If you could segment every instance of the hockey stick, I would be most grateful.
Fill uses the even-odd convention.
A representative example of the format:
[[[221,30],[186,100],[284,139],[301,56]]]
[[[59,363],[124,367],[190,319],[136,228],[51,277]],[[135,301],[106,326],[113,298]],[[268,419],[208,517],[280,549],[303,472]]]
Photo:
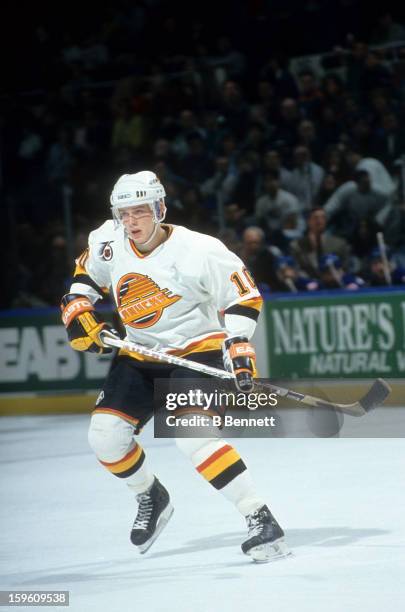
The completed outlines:
[[[377,238],[378,246],[380,250],[383,267],[384,277],[387,285],[391,285],[392,281],[390,267],[389,262],[387,256],[387,251],[383,233],[378,231],[376,235]]]
[[[280,397],[314,407],[333,409],[354,416],[362,416],[382,403],[390,393],[391,389],[387,382],[380,378],[375,381],[367,392],[361,399],[354,403],[344,404],[330,402],[307,394],[303,394],[269,383],[261,383],[255,382],[254,387],[255,391],[262,390],[271,391]],[[151,357],[162,362],[183,367],[223,379],[234,379],[234,374],[227,371],[209,366],[149,348],[127,340],[121,340],[112,337],[105,332],[101,332],[101,339],[106,346],[118,348],[123,348],[131,352],[136,352],[143,355]]]

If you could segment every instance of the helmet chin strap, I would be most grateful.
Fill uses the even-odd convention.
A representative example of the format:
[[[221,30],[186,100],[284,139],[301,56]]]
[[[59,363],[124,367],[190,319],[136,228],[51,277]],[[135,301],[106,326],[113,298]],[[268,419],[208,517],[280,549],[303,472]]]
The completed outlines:
[[[154,228],[148,240],[142,243],[137,243],[142,247],[147,246],[154,238],[156,235],[158,229],[159,223],[155,223],[154,226]]]
[[[155,237],[160,226],[160,222],[155,222],[154,228],[149,238],[145,242],[141,243],[136,243],[135,241],[135,245],[142,250],[142,248],[148,245]]]

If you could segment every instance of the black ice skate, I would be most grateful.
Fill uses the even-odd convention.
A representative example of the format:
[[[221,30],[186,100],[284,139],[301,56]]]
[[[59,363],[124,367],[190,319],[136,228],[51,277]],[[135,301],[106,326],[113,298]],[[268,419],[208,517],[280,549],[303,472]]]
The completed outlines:
[[[248,529],[248,538],[241,546],[243,552],[247,555],[251,556],[255,562],[266,562],[271,561],[288,556],[290,553],[284,541],[284,532],[272,515],[268,508],[265,504],[260,509],[246,517]]]
[[[136,496],[139,505],[137,515],[133,525],[130,537],[133,544],[137,546],[141,554],[145,553],[152,545],[169,520],[174,510],[170,502],[169,494],[156,477],[154,482],[148,490]]]

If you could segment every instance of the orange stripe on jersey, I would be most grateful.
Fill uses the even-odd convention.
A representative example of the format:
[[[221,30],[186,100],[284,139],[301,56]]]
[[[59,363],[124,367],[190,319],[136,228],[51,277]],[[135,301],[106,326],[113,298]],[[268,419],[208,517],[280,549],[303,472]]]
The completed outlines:
[[[256,297],[248,300],[245,300],[238,303],[239,306],[253,308],[259,311],[259,313],[263,305],[263,301],[262,297]]]
[[[194,342],[188,345],[182,349],[169,351],[169,354],[180,356],[184,356],[191,353],[197,352],[201,352],[209,350],[221,350],[222,342],[226,336],[225,332],[211,335],[206,338]]]
[[[145,258],[148,254],[149,256],[150,252],[144,253],[144,254],[138,250],[133,240],[131,239],[129,239],[130,245],[132,249],[132,250],[138,258]]]
[[[89,257],[89,249],[87,248],[76,260],[75,262],[77,267],[76,266],[76,270],[79,269],[79,272],[76,273],[81,273],[86,272],[85,268],[85,264],[86,262]]]
[[[95,408],[92,412],[92,414],[109,414],[123,418],[125,420],[135,427],[139,424],[139,419],[137,419],[126,414],[118,410],[110,408]]]
[[[110,472],[114,473],[119,473],[129,469],[135,465],[138,461],[143,451],[142,447],[136,444],[134,448],[121,459],[117,461],[112,463],[103,461],[99,459],[100,463],[106,467]]]
[[[77,263],[74,272],[74,276],[76,276],[80,274],[87,274],[87,272],[85,268],[81,266]]]
[[[223,333],[217,333],[219,334],[214,334],[203,339],[192,343],[181,349],[174,349],[168,352],[168,354],[181,357],[200,352],[217,350],[221,350],[222,346],[222,342],[227,335]],[[132,352],[125,349],[119,349],[119,356],[129,356],[139,361],[143,361],[161,363],[161,361],[141,354],[136,352]]]
[[[134,241],[130,238],[129,241],[131,248],[137,257],[142,258],[144,258],[152,253],[154,249],[153,250],[146,253],[143,253],[137,249],[137,248]],[[166,241],[168,239],[169,239],[173,232],[174,227],[168,224],[161,224],[161,226],[165,231],[167,235]]]

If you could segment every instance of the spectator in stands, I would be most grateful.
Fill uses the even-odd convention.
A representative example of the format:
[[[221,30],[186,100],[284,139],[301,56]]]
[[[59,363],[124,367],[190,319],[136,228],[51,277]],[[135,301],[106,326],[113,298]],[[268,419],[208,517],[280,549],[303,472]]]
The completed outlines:
[[[370,175],[366,170],[357,170],[355,174],[354,181],[350,181],[341,186],[331,197],[326,203],[324,207],[328,220],[333,223],[336,233],[345,236],[349,241],[356,240],[356,233],[359,231],[360,223],[365,220],[372,220],[377,228],[383,224],[389,212],[390,206],[388,197],[379,191],[372,189]]]
[[[276,125],[276,130],[273,136],[274,141],[278,148],[282,148],[284,150],[295,145],[296,141],[297,128],[301,118],[299,108],[296,101],[291,98],[285,98],[280,105],[280,115]]]
[[[294,150],[294,165],[288,185],[288,190],[292,192],[298,199],[302,211],[308,210],[312,208],[319,192],[325,173],[322,167],[312,161],[310,152],[308,148],[299,144]]]
[[[322,110],[318,126],[318,130],[322,135],[322,141],[323,149],[328,146],[333,146],[341,141],[343,131],[342,114],[342,108],[340,113],[331,106],[324,106]]]
[[[315,119],[319,117],[323,102],[323,95],[318,85],[314,74],[312,70],[307,69],[300,72],[298,76],[300,94],[298,100],[299,107],[302,115],[303,116],[309,119]]]
[[[300,267],[309,277],[320,279],[320,261],[322,256],[328,253],[333,252],[338,255],[344,268],[347,269],[349,264],[350,248],[346,240],[326,232],[327,223],[325,211],[321,208],[315,208],[309,213],[307,221],[307,232],[303,237],[291,243],[290,247],[290,251]]]
[[[212,152],[216,152],[218,151],[222,140],[226,133],[224,122],[224,118],[219,114],[217,110],[208,110],[203,113],[201,128],[202,128],[207,147]]]
[[[395,113],[390,112],[382,116],[382,124],[380,128],[376,130],[374,142],[374,150],[376,157],[383,161],[383,162],[392,173],[395,170],[394,165],[395,161],[399,159],[405,152],[405,133],[399,122]]]
[[[46,172],[48,180],[52,183],[61,184],[69,178],[74,162],[73,148],[72,143],[71,134],[67,129],[61,128],[58,132],[57,137],[49,149],[46,164]]]
[[[353,124],[350,131],[350,136],[351,140],[359,151],[370,151],[372,147],[372,131],[370,123],[365,117],[359,117]]]
[[[291,243],[301,238],[304,234],[306,228],[306,224],[303,215],[297,212],[284,215],[281,219],[279,229],[269,232],[269,236],[271,244],[279,248],[282,252],[287,253],[289,252]]]
[[[114,152],[115,159],[120,163],[120,161],[128,161],[133,163],[136,155],[140,155],[143,148],[146,142],[146,126],[143,114],[133,111],[129,101],[123,101],[115,108],[115,119],[113,123],[111,142],[111,146]]]
[[[370,157],[364,157],[360,149],[354,146],[348,148],[346,155],[346,161],[349,167],[354,171],[365,170],[369,175],[372,188],[385,196],[390,197],[395,193],[395,185],[391,176],[383,164],[377,159]]]
[[[364,77],[366,59],[368,52],[368,46],[364,42],[358,41],[354,41],[349,53],[346,55],[347,73],[347,87],[351,94],[349,97],[353,100],[363,98],[362,85],[362,81]],[[349,110],[346,102],[346,110]]]
[[[320,270],[320,278],[319,289],[338,289],[357,290],[365,286],[364,280],[360,277],[354,274],[346,272],[343,269],[341,260],[334,252],[321,256],[319,268]]]
[[[263,141],[268,142],[272,139],[272,135],[276,127],[270,123],[270,121],[267,110],[264,106],[260,105],[251,105],[249,111],[249,124],[258,128],[261,132]]]
[[[163,162],[167,168],[167,169],[174,170],[176,163],[176,158],[174,154],[171,149],[171,144],[168,139],[164,138],[158,138],[153,144],[153,149],[152,151],[153,159],[152,163],[156,163]]]
[[[248,106],[243,96],[242,91],[237,82],[229,80],[224,83],[222,88],[221,105],[220,109],[226,121],[226,125],[228,129],[240,138],[243,138],[245,134],[248,121]]]
[[[343,145],[332,145],[325,150],[324,154],[324,158],[322,166],[327,174],[332,174],[335,178],[338,186],[347,181],[352,176],[353,172],[352,170],[348,168],[344,155],[345,149]]]
[[[285,58],[286,57],[272,55],[269,61],[265,64],[260,72],[262,77],[269,80],[273,86],[276,98],[279,99],[296,99],[299,93],[296,81],[290,72],[288,67],[289,59]]]
[[[298,214],[300,210],[299,202],[294,195],[280,188],[280,177],[278,172],[274,170],[266,173],[264,176],[262,193],[256,202],[255,209],[255,216],[258,222],[263,228],[269,232],[280,229],[285,216],[290,215],[293,213]]]
[[[227,248],[239,256],[240,251],[242,246],[237,233],[234,229],[230,228],[226,228],[219,231],[217,235],[218,239],[224,243]]]
[[[263,79],[258,82],[257,87],[257,101],[260,106],[265,109],[267,118],[269,122],[274,124],[277,120],[278,115],[277,100],[274,87],[270,81],[265,79]]]
[[[153,170],[164,184],[170,183],[176,185],[177,189],[181,190],[190,186],[190,182],[175,173],[164,159],[159,159],[153,166]]]
[[[190,135],[198,135],[203,139],[205,136],[204,131],[199,124],[197,117],[193,110],[188,109],[184,109],[180,112],[177,124],[176,135],[172,143],[172,150],[178,159],[183,159],[189,152],[189,144],[188,139]]]
[[[208,65],[217,70],[221,69],[223,74],[218,75],[218,80],[236,80],[238,81],[242,79],[246,70],[246,58],[243,53],[235,48],[232,44],[228,35],[222,35],[217,38],[215,45],[216,47],[216,54],[207,58]]]
[[[182,191],[181,202],[184,208],[184,212],[187,217],[190,228],[196,231],[201,231],[202,226],[207,230],[206,233],[210,233],[207,227],[210,223],[210,218],[208,218],[202,202],[198,187],[190,186]]]
[[[237,202],[233,201],[226,206],[224,211],[226,228],[227,227],[235,231],[238,237],[241,238],[244,231],[249,223],[247,216],[246,210],[242,207],[237,203]]]
[[[313,121],[305,119],[299,123],[297,131],[297,136],[298,144],[302,145],[308,148],[311,154],[312,159],[315,159],[318,163],[321,157],[321,153],[323,149],[323,144],[317,132],[317,130]]]
[[[395,112],[395,105],[393,100],[391,96],[386,95],[382,90],[376,90],[370,97],[370,105],[368,116],[368,121],[373,129],[379,129],[382,125],[383,116],[391,112]]]
[[[380,248],[373,249],[367,261],[368,265],[364,272],[364,277],[370,286],[405,285],[405,267],[399,266],[392,259],[389,249],[387,249],[386,260],[383,255]]]
[[[206,148],[204,139],[198,131],[190,133],[187,137],[188,152],[183,159],[181,165],[182,176],[188,181],[197,185],[208,179],[213,174],[214,164]]]
[[[223,136],[219,143],[218,150],[218,155],[226,157],[229,161],[230,166],[231,166],[233,171],[237,173],[237,165],[239,154],[238,142],[236,136],[232,133],[228,131]]]
[[[285,168],[282,164],[280,154],[276,149],[268,149],[262,158],[262,172],[265,173],[269,171],[275,171],[279,173],[280,187],[283,189],[287,190],[291,177],[291,172]]]
[[[246,211],[248,215],[253,215],[254,211],[254,204],[256,200],[258,188],[258,160],[256,155],[249,151],[240,156],[237,163],[237,180],[233,192],[233,199],[238,202]]]
[[[380,55],[375,51],[369,51],[366,57],[360,80],[360,86],[365,98],[372,92],[380,89],[390,93],[393,86],[393,72]]]
[[[267,247],[265,241],[265,233],[260,227],[250,226],[244,230],[242,237],[242,246],[239,255],[242,260],[250,271],[258,285],[264,285],[264,289],[274,288],[277,283],[275,261],[282,253],[274,247]]]
[[[318,289],[319,285],[318,281],[302,275],[293,257],[289,256],[281,256],[276,259],[276,281],[273,285],[272,290],[279,292],[290,292],[294,293],[300,291],[313,291]]]
[[[260,124],[251,123],[248,127],[246,134],[246,138],[243,144],[243,150],[248,151],[252,151],[256,153],[260,156],[263,155],[266,148],[266,137],[265,132]]]
[[[353,89],[350,89],[351,93],[346,95],[343,100],[342,113],[342,117],[341,117],[343,132],[346,135],[348,135],[354,124],[364,114],[364,110],[359,103],[358,96],[353,95]]]
[[[337,181],[335,175],[331,173],[329,173],[324,176],[321,186],[320,190],[315,200],[315,207],[322,207],[329,199],[333,194],[337,188]]]
[[[342,112],[342,106],[343,96],[345,93],[345,88],[342,80],[340,76],[336,74],[329,74],[324,77],[322,83],[322,87],[321,89],[323,96],[324,105],[331,108],[340,115]]]
[[[205,201],[207,207],[216,209],[219,203],[224,206],[230,202],[237,180],[237,175],[229,163],[229,159],[223,156],[218,156],[215,160],[215,164],[214,173],[203,182],[200,185],[200,191]]]

